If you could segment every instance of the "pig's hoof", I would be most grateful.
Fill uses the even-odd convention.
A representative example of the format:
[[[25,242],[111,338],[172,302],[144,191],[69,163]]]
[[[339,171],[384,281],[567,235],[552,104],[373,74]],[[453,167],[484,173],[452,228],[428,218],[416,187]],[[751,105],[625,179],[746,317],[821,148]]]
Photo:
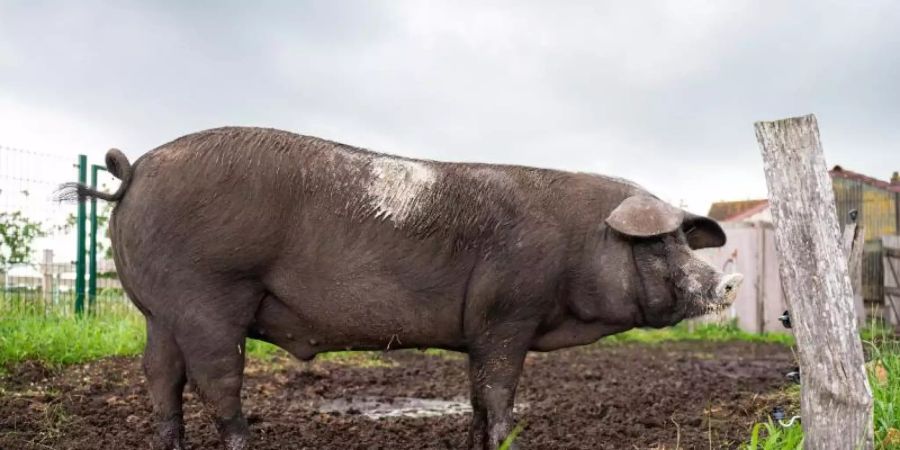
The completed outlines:
[[[217,425],[226,450],[245,450],[249,449],[249,433],[247,420],[240,414],[233,418],[218,421]]]
[[[184,428],[182,420],[180,417],[159,422],[157,426],[157,444],[155,448],[163,450],[184,450],[185,446],[183,440]]]
[[[245,450],[249,449],[249,440],[247,435],[232,434],[224,438],[225,450]]]

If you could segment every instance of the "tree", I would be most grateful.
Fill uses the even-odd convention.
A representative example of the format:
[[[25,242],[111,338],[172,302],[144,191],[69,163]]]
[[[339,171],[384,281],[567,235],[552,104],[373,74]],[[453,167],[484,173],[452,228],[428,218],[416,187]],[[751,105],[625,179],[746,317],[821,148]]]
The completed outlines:
[[[30,220],[19,211],[10,212],[0,212],[0,258],[0,266],[5,267],[12,264],[27,262],[33,251],[32,245],[35,239],[45,235],[40,222]]]

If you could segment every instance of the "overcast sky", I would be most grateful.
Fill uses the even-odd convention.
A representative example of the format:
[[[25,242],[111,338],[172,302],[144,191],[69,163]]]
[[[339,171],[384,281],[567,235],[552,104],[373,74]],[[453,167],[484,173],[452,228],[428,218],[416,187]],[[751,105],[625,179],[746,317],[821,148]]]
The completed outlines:
[[[883,179],[900,168],[900,2],[756,1],[589,2],[341,1],[301,2],[53,2],[4,0],[0,5],[0,145],[68,155],[86,153],[99,163],[107,147],[120,147],[132,158],[185,133],[226,125],[268,126],[309,134],[390,153],[444,160],[510,163],[602,173],[632,179],[676,204],[683,200],[691,210],[705,214],[711,200],[765,197],[765,184],[752,122],[815,112],[818,116],[827,162]]]

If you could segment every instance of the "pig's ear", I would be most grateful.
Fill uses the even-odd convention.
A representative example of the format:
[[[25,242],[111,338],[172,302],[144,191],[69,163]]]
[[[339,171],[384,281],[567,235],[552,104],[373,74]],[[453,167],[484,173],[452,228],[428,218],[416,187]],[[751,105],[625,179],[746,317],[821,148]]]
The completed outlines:
[[[640,237],[650,237],[673,232],[681,226],[684,216],[684,212],[654,197],[647,195],[634,195],[621,202],[610,214],[606,219],[606,223],[615,230],[627,236]]]
[[[688,244],[692,249],[698,249],[712,247],[722,247],[726,242],[726,235],[718,223],[710,218],[704,216],[700,216],[685,212],[683,222],[681,226],[685,233]]]

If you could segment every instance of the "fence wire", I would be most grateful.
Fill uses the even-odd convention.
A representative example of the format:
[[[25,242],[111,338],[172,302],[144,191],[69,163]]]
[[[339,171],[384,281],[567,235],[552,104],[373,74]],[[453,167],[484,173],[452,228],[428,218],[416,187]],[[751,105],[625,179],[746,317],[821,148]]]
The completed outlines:
[[[0,313],[30,313],[69,316],[74,313],[75,290],[76,230],[77,204],[55,202],[52,196],[61,183],[78,179],[77,157],[56,155],[0,145]],[[98,229],[98,260],[97,297],[90,312],[97,314],[131,313],[135,309],[125,297],[115,273],[115,267],[107,251],[109,244],[104,223]],[[99,175],[98,186],[114,185],[113,178],[102,170]],[[108,217],[110,206],[101,201],[97,204],[100,218]]]

